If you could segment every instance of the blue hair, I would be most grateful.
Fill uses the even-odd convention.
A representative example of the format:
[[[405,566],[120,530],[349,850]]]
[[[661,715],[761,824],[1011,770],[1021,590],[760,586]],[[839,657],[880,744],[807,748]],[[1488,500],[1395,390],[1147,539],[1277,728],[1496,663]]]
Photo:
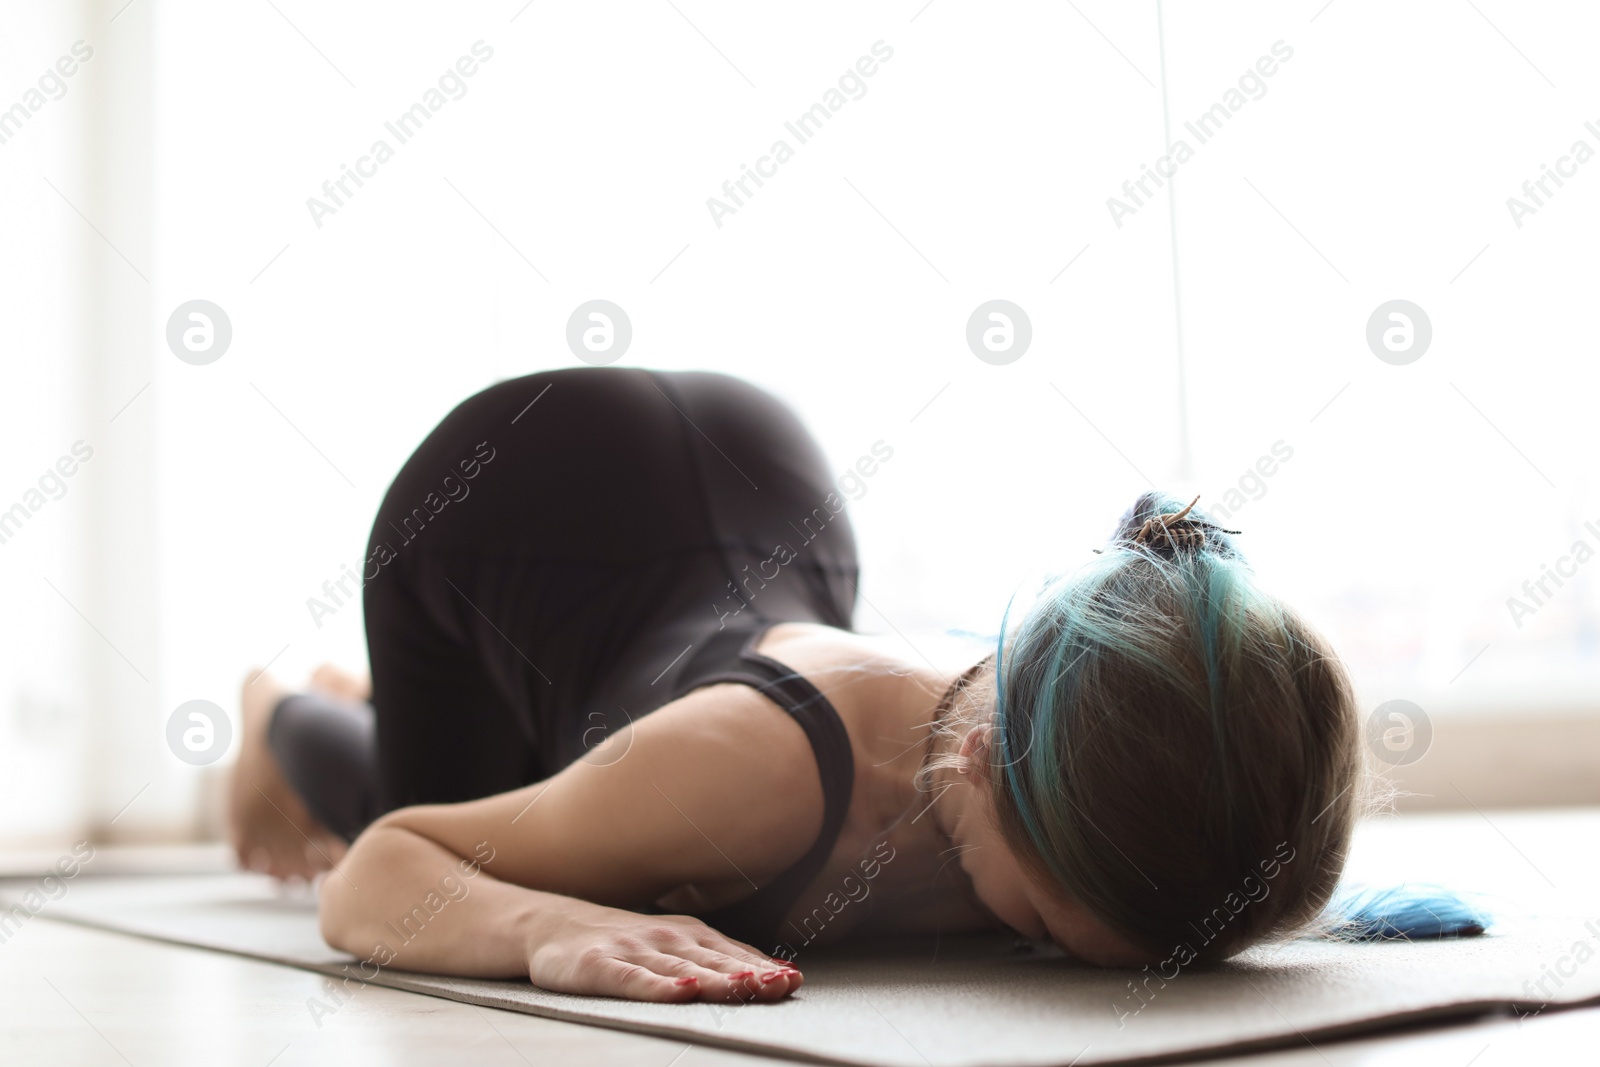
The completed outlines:
[[[1409,884],[1393,887],[1376,887],[1357,884],[1344,884],[1327,906],[1318,934],[1328,939],[1346,941],[1417,940],[1456,938],[1481,935],[1489,928],[1492,918],[1487,911],[1465,897],[1438,886],[1422,884]]]
[[[1465,936],[1483,931],[1488,919],[1465,902],[1439,889],[1341,890],[1338,885],[1359,808],[1360,726],[1348,675],[1328,644],[1291,610],[1261,590],[1229,532],[1165,494],[1147,493],[1124,515],[1108,549],[1078,573],[1052,583],[1009,634],[1013,605],[1007,604],[996,645],[993,780],[999,827],[1023,864],[1133,944],[1159,951],[1185,944],[1196,958],[1221,958],[1264,938],[1290,936],[1309,927],[1344,940]]]

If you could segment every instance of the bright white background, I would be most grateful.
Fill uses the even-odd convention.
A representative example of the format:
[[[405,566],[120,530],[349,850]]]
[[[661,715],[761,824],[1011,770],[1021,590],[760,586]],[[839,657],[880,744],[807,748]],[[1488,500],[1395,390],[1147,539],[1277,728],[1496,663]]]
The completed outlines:
[[[498,379],[578,363],[563,341],[568,314],[596,296],[621,304],[635,328],[624,365],[725,370],[764,385],[797,407],[840,472],[881,438],[895,451],[852,510],[864,558],[862,629],[993,631],[1008,595],[1042,571],[1080,563],[1136,494],[1154,484],[1215,503],[1281,440],[1294,454],[1232,518],[1266,581],[1325,629],[1348,658],[1366,705],[1404,696],[1438,715],[1593,705],[1597,562],[1518,628],[1505,604],[1600,519],[1589,441],[1596,372],[1591,324],[1600,161],[1588,165],[1518,229],[1505,202],[1581,137],[1600,151],[1600,88],[1589,51],[1600,15],[1580,4],[1355,1],[1168,5],[1160,30],[1154,4],[813,4],[782,9],[686,0],[584,5],[518,0],[447,11],[434,5],[152,1],[63,7],[32,0],[0,15],[0,107],[9,106],[80,37],[98,56],[0,152],[3,398],[0,507],[10,506],[79,437],[98,456],[0,552],[0,834],[32,838],[105,822],[145,780],[158,783],[115,829],[156,835],[190,828],[203,775],[167,754],[161,730],[173,707],[197,697],[234,709],[239,678],[254,664],[295,679],[320,661],[364,662],[358,609],[314,623],[305,601],[360,558],[375,505],[409,452],[452,405]],[[79,159],[120,47],[153,70],[151,214],[141,225],[72,208],[78,190],[109,180]],[[77,358],[87,306],[77,276],[119,270],[148,303],[148,326],[116,360]],[[195,297],[218,302],[233,320],[233,347],[209,367],[178,362],[162,338],[171,309]],[[1016,301],[1032,318],[1033,347],[1008,367],[981,363],[965,345],[966,317],[993,297]],[[1434,325],[1431,350],[1409,367],[1381,363],[1364,342],[1370,312],[1395,297],[1421,304]],[[1105,201],[1164,152],[1162,81],[1173,130],[1196,150],[1176,175],[1176,226],[1164,193],[1115,226]],[[480,39],[494,55],[406,145],[384,130]],[[894,55],[806,145],[784,130],[881,39]],[[1294,53],[1213,139],[1200,146],[1181,127],[1218,102],[1278,40]],[[705,204],[781,136],[796,155],[719,229]],[[396,156],[318,228],[305,203],[382,137]],[[112,624],[83,609],[106,574],[138,570],[155,592]],[[100,508],[120,441],[132,456],[149,441],[150,495]],[[91,661],[145,709],[112,727],[74,679]],[[149,527],[156,550],[115,556],[117,522]],[[76,402],[90,384],[129,404],[111,424]]]

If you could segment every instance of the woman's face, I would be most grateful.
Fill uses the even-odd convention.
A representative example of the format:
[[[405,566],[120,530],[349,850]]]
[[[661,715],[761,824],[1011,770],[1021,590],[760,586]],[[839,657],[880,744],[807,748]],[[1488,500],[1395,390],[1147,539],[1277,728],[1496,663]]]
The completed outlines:
[[[1051,940],[1069,955],[1102,966],[1139,966],[1156,963],[1160,957],[1132,945],[1096,919],[1083,906],[1045,889],[1026,871],[998,831],[989,787],[980,773],[963,776],[963,795],[950,831],[953,844],[959,849],[959,863],[971,880],[976,897],[997,920],[1025,937]]]

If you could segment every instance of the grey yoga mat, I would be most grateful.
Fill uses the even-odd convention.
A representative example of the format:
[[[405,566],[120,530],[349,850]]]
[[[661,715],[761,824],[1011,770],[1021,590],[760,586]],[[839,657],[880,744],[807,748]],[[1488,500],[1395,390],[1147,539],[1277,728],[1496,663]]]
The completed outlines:
[[[374,984],[543,1016],[821,1062],[919,1067],[1099,1064],[1288,1045],[1399,1023],[1518,1006],[1527,1010],[1600,998],[1600,963],[1573,965],[1574,945],[1600,946],[1600,922],[1547,917],[1509,922],[1492,936],[1451,942],[1341,945],[1305,941],[1251,952],[1214,970],[1185,970],[1167,982],[1140,972],[1108,971],[1077,965],[1052,952],[1016,953],[1010,941],[988,937],[900,940],[835,949],[811,948],[802,955],[808,982],[799,995],[775,1005],[661,1005],[548,993],[523,982],[471,980],[381,970]],[[241,955],[345,977],[350,959],[322,943],[309,895],[284,895],[258,875],[226,874],[173,877],[80,877],[67,882],[67,891],[36,909],[39,916]],[[0,885],[0,898],[15,904],[36,881]],[[1533,985],[1562,959],[1560,987]],[[345,993],[328,990],[328,1008]]]

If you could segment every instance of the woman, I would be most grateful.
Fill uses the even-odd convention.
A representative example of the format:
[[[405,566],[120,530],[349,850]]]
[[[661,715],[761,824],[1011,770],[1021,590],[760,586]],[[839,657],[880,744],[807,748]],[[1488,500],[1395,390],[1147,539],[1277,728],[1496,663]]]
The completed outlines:
[[[1160,494],[1142,495],[1086,571],[1053,585],[980,662],[932,663],[850,630],[858,570],[850,523],[821,453],[786,406],[748,384],[721,375],[582,367],[495,384],[457,407],[406,462],[381,506],[361,576],[348,573],[338,591],[363,590],[372,687],[324,670],[309,693],[290,695],[259,679],[245,688],[245,748],[232,789],[234,841],[242,859],[284,878],[319,873],[324,937],[372,965],[472,976],[525,976],[544,989],[662,1001],[779,999],[799,989],[805,947],[871,932],[1010,929],[1095,964],[1132,966],[1223,957],[1314,920],[1336,886],[1357,811],[1358,727],[1347,675],[1322,638],[1255,586],[1228,533]]]

